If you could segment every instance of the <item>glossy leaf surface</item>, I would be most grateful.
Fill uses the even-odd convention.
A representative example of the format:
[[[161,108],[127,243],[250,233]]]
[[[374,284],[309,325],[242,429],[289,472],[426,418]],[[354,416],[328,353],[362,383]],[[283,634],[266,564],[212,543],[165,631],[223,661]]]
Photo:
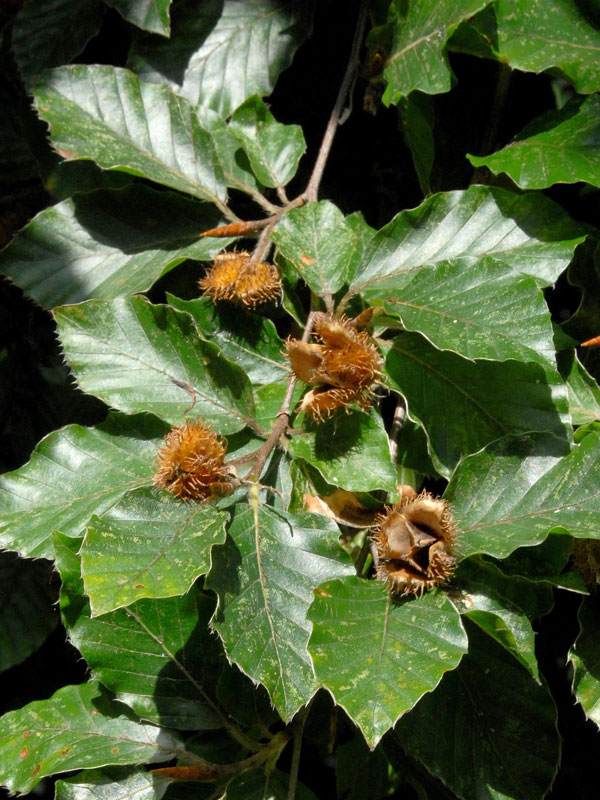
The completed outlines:
[[[172,0],[104,0],[111,6],[117,9],[124,18],[136,26],[145,30],[165,36],[169,36],[170,30],[169,12]]]
[[[165,306],[154,306],[141,297],[104,302],[92,300],[79,305],[59,308],[55,313],[65,353],[82,389],[129,413],[142,411],[151,412],[174,424],[182,424],[186,409],[191,407],[195,398],[192,415],[214,425],[219,433],[232,433],[244,427],[252,412],[252,399],[249,381],[242,370],[223,357],[216,346],[200,339],[190,316]]]
[[[316,591],[309,615],[313,626],[309,647],[317,677],[331,692],[336,703],[344,708],[360,728],[370,746],[374,747],[386,731],[427,692],[431,691],[439,682],[444,672],[456,668],[467,648],[467,640],[457,611],[443,593],[430,593],[419,599],[398,602],[387,592],[383,583],[378,581],[364,581],[354,576],[321,584]]]
[[[395,339],[386,359],[386,367],[393,386],[407,398],[409,415],[423,425],[429,440],[430,454],[437,470],[448,477],[462,456],[475,452],[493,440],[508,434],[533,430],[546,430],[566,440],[568,434],[565,425],[567,408],[566,393],[557,373],[539,366],[515,361],[470,361],[447,351],[439,351],[417,334],[405,333]]]
[[[86,594],[90,597],[93,615],[100,615],[145,597],[160,598],[184,594],[196,579],[210,570],[212,546],[225,542],[225,525],[228,515],[208,505],[183,502],[156,488],[132,491],[100,517],[93,516],[88,526],[81,552],[82,568]]]
[[[76,65],[49,71],[38,81],[34,88],[36,106],[41,116],[49,124],[53,145],[67,159],[91,159],[106,169],[122,169],[194,196],[217,204],[225,199],[226,191],[223,175],[217,163],[212,138],[201,126],[190,104],[167,87],[143,83],[130,71],[110,66]]]
[[[163,274],[187,258],[210,259],[231,240],[197,239],[199,231],[213,227],[220,219],[214,210],[172,193],[160,192],[138,185],[118,192],[97,192],[79,195],[42,211],[12,242],[0,257],[0,273],[9,277],[40,304],[48,308],[93,298],[110,299],[146,290]],[[170,219],[169,226],[164,226],[164,218]]]
[[[94,770],[86,770],[73,777],[57,781],[55,789],[55,800],[129,800],[133,797],[137,800],[161,800],[165,793],[171,781],[138,769],[113,768]]]
[[[230,537],[224,547],[215,549],[207,586],[218,594],[219,604],[213,622],[225,645],[229,658],[236,662],[252,679],[265,685],[278,712],[286,721],[313,695],[317,687],[310,658],[306,648],[311,626],[305,617],[313,596],[313,589],[325,578],[352,573],[355,569],[338,544],[339,532],[336,525],[320,516],[311,514],[288,514],[262,506],[254,507],[238,504],[229,532]]]
[[[495,174],[503,172],[508,174],[518,186],[527,189],[544,189],[555,183],[573,183],[585,181],[595,186],[600,186],[600,99],[596,94],[583,101],[577,99],[558,111],[548,112],[532,122],[506,147],[488,156],[469,156],[469,160],[476,166],[486,165]]]
[[[570,655],[575,671],[573,679],[573,691],[578,701],[582,706],[587,717],[600,727],[600,654],[598,646],[599,638],[599,601],[596,593],[583,600],[578,616],[580,627],[580,631]]]
[[[311,25],[312,3],[301,0],[229,0],[216,4],[211,0],[183,0],[172,10],[172,38],[167,43],[152,37],[144,39],[135,46],[130,60],[136,72],[146,81],[167,82],[196,106],[208,106],[225,118],[252,94],[265,95],[270,93],[280,72],[290,64],[296,49],[308,34]]]
[[[529,434],[523,436],[506,438],[488,446],[482,452],[465,459],[458,468],[444,496],[452,503],[460,531],[461,553],[465,556],[475,553],[488,553],[501,559],[520,546],[530,546],[542,541],[552,529],[561,529],[574,537],[600,538],[600,494],[598,490],[600,463],[600,435],[591,433],[569,451],[565,443],[545,434]]]
[[[54,528],[74,537],[80,535],[92,514],[99,514],[113,506],[129,490],[150,484],[156,450],[167,429],[165,425],[152,417],[130,418],[112,413],[107,421],[92,429],[73,425],[52,433],[42,440],[29,463],[20,469],[3,476],[0,482],[0,534],[3,547],[20,551],[24,556],[53,557],[49,538]]]

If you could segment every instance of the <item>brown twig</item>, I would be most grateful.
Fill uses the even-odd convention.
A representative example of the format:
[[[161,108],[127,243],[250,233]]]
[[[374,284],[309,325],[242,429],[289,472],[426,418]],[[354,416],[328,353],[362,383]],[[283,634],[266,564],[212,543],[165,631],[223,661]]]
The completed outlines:
[[[358,69],[360,50],[369,5],[367,0],[363,0],[359,13],[351,52],[347,66],[336,100],[335,104],[326,127],[317,158],[309,181],[303,196],[309,201],[316,201],[319,187],[337,128],[340,121],[348,93],[354,82],[355,75]]]
[[[273,215],[264,221],[264,226],[261,234],[256,244],[248,264],[264,261],[270,245],[270,236],[273,230],[284,214],[291,209],[303,205],[305,201],[303,196],[301,195],[290,202],[276,214]]]

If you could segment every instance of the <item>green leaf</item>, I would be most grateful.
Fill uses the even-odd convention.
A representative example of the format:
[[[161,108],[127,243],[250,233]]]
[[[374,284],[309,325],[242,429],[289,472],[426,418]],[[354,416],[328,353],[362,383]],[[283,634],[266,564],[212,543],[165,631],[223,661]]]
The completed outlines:
[[[129,493],[118,503],[100,517],[94,515],[88,525],[81,553],[83,575],[86,593],[90,598],[92,614],[96,616],[126,605],[145,597],[156,598],[171,597],[185,593],[196,579],[210,570],[212,546],[225,542],[225,524],[229,516],[207,505],[184,503],[157,489],[144,488]]]
[[[134,769],[119,767],[84,771],[73,777],[57,781],[55,789],[55,800],[132,800],[161,800],[172,780]]]
[[[600,538],[600,435],[591,433],[569,451],[567,444],[547,434],[531,434],[505,438],[488,446],[481,452],[464,459],[457,469],[445,494],[446,499],[451,502],[460,532],[460,553],[465,557],[474,553],[488,553],[501,559],[519,547],[533,545],[543,541],[551,530],[559,528],[575,537]]]
[[[169,42],[148,36],[135,45],[130,55],[130,63],[144,81],[167,82],[195,106],[208,106],[225,118],[250,96],[256,94],[263,96],[270,94],[281,71],[291,63],[295,50],[310,33],[312,14],[312,3],[301,0],[225,0],[217,4],[210,0],[183,0],[174,7],[172,14],[172,34]]]
[[[388,106],[398,102],[401,97],[415,90],[433,94],[450,91],[452,73],[443,50],[448,38],[461,21],[473,15],[487,4],[488,0],[452,0],[443,4],[432,0],[416,3],[407,3],[402,0],[392,0],[389,10],[388,27],[393,41],[385,62],[384,75],[387,85],[382,100]]]
[[[386,731],[427,692],[432,691],[439,682],[444,672],[455,668],[467,649],[467,640],[457,611],[443,593],[430,593],[417,600],[399,602],[393,598],[380,581],[365,581],[354,576],[321,584],[317,590],[309,614],[313,627],[309,647],[317,677],[332,694],[337,705],[341,705],[361,729],[370,747],[374,748]]]
[[[91,298],[110,299],[147,290],[162,275],[187,258],[208,260],[232,240],[198,239],[198,233],[219,224],[221,218],[211,208],[170,192],[161,192],[139,185],[115,192],[103,191],[81,194],[42,211],[11,243],[0,255],[0,273],[9,277],[38,302],[48,308],[67,303],[75,303]]]
[[[578,615],[580,631],[570,656],[574,666],[573,691],[577,700],[583,708],[587,717],[600,727],[600,658],[599,641],[600,627],[599,623],[600,617],[599,612],[600,600],[597,593],[583,599]]]
[[[389,764],[380,746],[371,752],[362,736],[356,734],[353,738],[337,745],[336,750],[336,779],[337,797],[346,800],[380,800],[388,794],[389,782]]]
[[[359,247],[359,242],[352,226],[346,222],[341,211],[329,201],[323,201],[316,203],[308,203],[300,208],[289,211],[278,224],[272,235],[272,239],[281,251],[284,257],[291,262],[301,278],[319,295],[332,295],[352,279],[356,267],[355,254]]]
[[[407,398],[409,415],[423,425],[428,436],[431,456],[436,469],[447,478],[462,456],[475,452],[493,440],[508,434],[534,430],[551,432],[565,440],[568,432],[565,426],[567,409],[566,392],[557,374],[536,364],[513,361],[470,361],[448,351],[439,351],[418,334],[404,333],[395,338],[386,360],[386,367],[393,387]]]
[[[93,300],[74,306],[68,306],[57,309],[55,315],[66,356],[82,390],[98,396],[111,405],[129,413],[141,411],[151,412],[174,424],[182,423],[185,412],[196,399],[190,413],[214,425],[217,431],[224,434],[232,433],[244,427],[253,410],[250,383],[241,369],[224,358],[216,346],[201,339],[189,315],[163,305],[152,306],[145,298],[134,297],[106,302]]]
[[[230,537],[224,547],[215,549],[207,586],[218,594],[219,605],[212,623],[223,640],[229,658],[239,665],[252,679],[265,685],[278,712],[287,721],[316,692],[317,686],[306,646],[310,629],[306,616],[315,586],[325,579],[353,572],[353,566],[338,543],[339,532],[334,522],[312,514],[286,514],[258,504],[254,507],[238,503],[229,531]]]
[[[141,29],[168,37],[170,33],[169,11],[172,0],[104,0],[111,6],[117,9],[124,18]]]
[[[584,425],[600,419],[600,388],[597,383],[582,365],[575,350],[567,350],[558,354],[558,361],[559,369],[567,385],[569,404],[569,409],[574,425]]]
[[[0,552],[0,672],[20,663],[37,649],[57,625],[58,617],[55,606],[56,598],[56,589],[52,585],[52,567],[48,562],[41,560],[32,561],[19,559],[13,552]]]
[[[28,83],[38,73],[45,68],[58,66],[68,62],[81,53],[89,40],[96,36],[101,27],[105,8],[101,0],[46,0],[42,3],[30,2],[24,3],[15,20],[12,32],[12,48],[22,75]]]
[[[105,422],[92,429],[72,425],[50,434],[39,444],[30,462],[18,470],[3,476],[0,480],[0,542],[2,547],[19,551],[23,555],[52,558],[53,553],[49,538],[54,528],[72,537],[80,536],[92,513],[100,514],[112,507],[129,490],[150,484],[157,447],[167,430],[164,424],[149,416],[130,418],[113,412]]]
[[[491,155],[480,157],[469,155],[469,159],[474,166],[486,166],[496,174],[505,172],[521,187],[527,189],[544,189],[556,183],[575,183],[583,180],[595,186],[600,186],[600,97],[594,95],[584,100],[580,98],[575,99],[560,110],[547,112],[532,122],[507,146]],[[600,53],[600,39],[598,47]]]
[[[559,206],[543,196],[531,194],[516,194],[494,187],[472,186],[468,190],[439,193],[428,198],[417,209],[400,212],[372,238],[368,253],[356,275],[351,288],[353,293],[376,289],[395,290],[398,275],[418,268],[448,262],[457,262],[465,268],[488,257],[520,274],[531,275],[540,286],[553,284],[572,258],[574,249],[585,237],[585,230],[569,218]]]
[[[62,583],[61,608],[70,639],[85,659],[94,677],[116,694],[117,699],[131,707],[139,717],[155,724],[182,730],[199,730],[221,728],[222,722],[211,699],[223,657],[218,642],[208,629],[208,622],[214,610],[214,600],[194,588],[184,596],[158,600],[141,600],[125,608],[92,619],[88,599],[84,596],[80,572],[80,560],[75,551],[78,543],[55,532],[54,541]]]
[[[546,685],[539,685],[505,650],[473,625],[469,625],[469,652],[455,671],[446,675],[436,691],[422,699],[416,708],[399,722],[392,736],[385,740],[385,751],[393,765],[397,750],[406,751],[461,799],[502,800],[538,800],[544,796],[555,776],[560,754],[560,742],[556,727],[556,711]]]
[[[235,777],[227,786],[226,800],[288,800],[289,775],[276,769],[267,773],[262,770],[256,769],[246,771]],[[317,800],[315,796],[304,784],[297,782],[295,797],[299,800]]]
[[[80,768],[170,760],[185,752],[174,735],[156,727],[135,722],[123,716],[117,716],[119,709],[107,700],[98,684],[94,681],[77,686],[68,686],[59,690],[49,699],[30,703],[22,709],[5,714],[0,721],[0,782],[12,792],[29,792],[43,777]]]
[[[530,620],[540,617],[549,611],[554,603],[550,584],[539,584],[517,577],[506,576],[494,565],[482,560],[468,559],[461,563],[453,579],[453,586],[458,585],[458,592],[452,592],[451,597],[460,611],[514,656],[540,684],[537,659],[535,653],[535,637]]]
[[[229,124],[229,129],[241,144],[249,160],[252,170],[262,185],[273,188],[280,188],[286,185],[296,173],[299,161],[306,149],[306,145],[301,127],[297,125],[285,125],[278,123],[260,97],[254,96],[244,102],[234,113]]]
[[[167,295],[168,304],[179,310],[185,311],[191,315],[202,337],[216,344],[228,359],[242,368],[246,373],[253,385],[267,384],[286,378],[289,374],[289,365],[283,357],[284,343],[277,333],[275,326],[270,319],[243,309],[234,308],[224,303],[214,304],[210,298],[202,298],[194,300],[182,300],[172,295]]]
[[[588,21],[583,5],[567,0],[495,0],[499,56],[513,67],[538,73],[550,68],[555,68],[570,81],[579,93],[588,93],[600,90],[600,31],[592,19]]]
[[[542,294],[533,278],[516,274],[509,268],[489,256],[474,264],[465,263],[458,260],[413,270],[395,276],[394,296],[377,289],[364,291],[365,298],[371,305],[382,303],[386,313],[396,315],[405,329],[420,332],[438,348],[452,351],[471,359],[483,358],[501,361],[511,359],[536,362],[543,366],[556,365],[552,326],[549,311]]]
[[[143,83],[129,70],[103,65],[73,65],[49,71],[43,75],[34,87],[35,105],[42,118],[49,124],[53,144],[66,159],[92,159],[105,169],[121,169],[213,203],[222,209],[226,195],[224,179],[218,164],[211,136],[201,126],[191,105],[167,87]]]
[[[397,481],[396,470],[391,460],[389,448],[389,440],[380,417],[374,414],[370,415],[361,411],[354,411],[349,414],[338,414],[322,423],[306,422],[307,432],[294,435],[289,442],[289,451],[295,458],[301,458],[317,468],[327,482],[350,491],[368,491],[379,489],[394,491]]]
[[[431,194],[430,178],[435,156],[435,143],[433,134],[434,116],[432,99],[426,95],[414,92],[408,97],[404,97],[399,100],[399,108],[405,141],[411,152],[420,187],[424,195]]]

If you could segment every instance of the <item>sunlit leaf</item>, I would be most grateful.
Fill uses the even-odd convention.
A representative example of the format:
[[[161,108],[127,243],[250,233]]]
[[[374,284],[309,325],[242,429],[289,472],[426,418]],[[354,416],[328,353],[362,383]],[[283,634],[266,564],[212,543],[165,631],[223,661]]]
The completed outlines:
[[[584,425],[595,420],[600,420],[600,388],[596,382],[581,363],[575,350],[568,350],[558,354],[559,368],[566,382],[568,393],[569,409],[574,425]]]
[[[170,32],[169,11],[172,0],[104,0],[111,6],[117,9],[125,19],[142,29],[168,37]]]
[[[107,700],[98,684],[94,681],[76,686],[68,686],[59,690],[48,700],[35,701],[18,710],[7,713],[0,719],[0,781],[13,792],[28,792],[45,776],[81,768],[169,760],[183,753],[183,748],[173,734],[159,728],[134,722],[124,716],[118,716],[120,709]]]
[[[301,127],[297,125],[285,125],[278,123],[260,97],[253,96],[237,109],[230,119],[229,129],[241,144],[248,158],[254,174],[263,186],[274,188],[285,186],[295,174],[301,157],[306,149],[306,145]]]
[[[431,94],[450,91],[451,86],[451,72],[443,50],[448,37],[462,20],[473,15],[487,4],[488,0],[453,0],[443,3],[432,0],[407,3],[402,0],[392,0],[389,10],[388,23],[392,40],[385,62],[384,75],[387,85],[383,98],[385,105],[397,103],[400,98],[414,90],[418,90]]]
[[[218,594],[219,604],[213,622],[225,645],[229,658],[236,662],[252,679],[265,685],[277,710],[286,721],[313,695],[317,687],[310,659],[306,648],[310,630],[306,615],[315,587],[326,578],[353,573],[353,567],[338,542],[339,532],[335,523],[313,514],[288,514],[262,506],[254,507],[238,503],[229,532],[230,537],[225,547],[214,549],[213,566],[206,585]]]
[[[217,4],[209,0],[185,0],[177,4],[171,13],[172,33],[169,42],[148,36],[134,46],[130,59],[133,68],[146,81],[167,82],[196,106],[208,106],[226,117],[252,94],[265,95],[270,93],[280,72],[290,64],[296,49],[308,35],[311,26],[312,3],[305,0],[226,0]]]
[[[506,438],[488,446],[481,452],[464,459],[452,479],[445,496],[452,504],[460,531],[461,554],[486,553],[502,558],[521,546],[530,546],[541,542],[551,530],[559,528],[575,537],[600,538],[600,435],[591,433],[570,451],[567,444],[547,434],[531,434]]]
[[[573,183],[585,181],[595,186],[600,186],[600,98],[594,95],[585,100],[578,98],[558,111],[550,111],[533,121],[506,147],[490,155],[481,157],[469,155],[469,160],[476,166],[486,166],[496,174],[505,172],[521,187],[527,189],[544,189],[556,183]],[[598,48],[600,56],[600,38]]]
[[[35,103],[40,115],[49,124],[53,145],[67,159],[92,159],[103,168],[124,170],[221,206],[226,196],[225,182],[217,161],[211,136],[202,128],[190,104],[167,87],[142,83],[131,71],[106,65],[73,65],[46,72],[34,86]]]
[[[475,452],[490,442],[506,434],[536,430],[544,430],[566,439],[567,405],[565,389],[557,373],[536,364],[516,361],[471,361],[447,351],[439,351],[417,334],[405,333],[395,338],[386,360],[386,367],[393,386],[407,398],[409,414],[423,425],[429,440],[430,452],[435,468],[448,477],[462,456]]]
[[[346,222],[341,211],[329,201],[322,201],[318,203],[309,203],[301,208],[289,211],[279,223],[272,237],[286,259],[292,263],[300,276],[317,294],[332,294],[350,281],[356,268],[355,254],[359,247],[357,236],[351,226]]]
[[[95,770],[87,770],[65,780],[60,780],[56,783],[55,792],[55,800],[129,800],[133,797],[137,800],[161,800],[171,781],[134,768],[114,767]]]
[[[468,626],[469,652],[455,671],[446,675],[435,692],[424,697],[413,711],[402,718],[383,746],[393,765],[397,748],[407,752],[463,800],[476,797],[482,800],[529,800],[543,798],[555,776],[560,754],[560,742],[556,726],[556,708],[545,685],[539,685],[507,651],[472,624]]]
[[[430,593],[419,599],[399,603],[386,589],[382,582],[361,580],[355,576],[320,584],[308,614],[313,626],[309,647],[317,677],[331,692],[336,703],[344,708],[360,728],[370,746],[374,747],[386,731],[427,692],[435,688],[445,671],[455,669],[467,648],[467,639],[457,611],[443,593]]]
[[[38,302],[48,308],[67,303],[76,303],[90,298],[111,299],[146,290],[163,274],[187,258],[209,260],[231,240],[197,239],[199,232],[218,224],[220,217],[210,207],[169,192],[160,192],[139,185],[116,192],[102,191],[79,195],[42,211],[12,242],[0,256],[0,273],[9,277]]]
[[[317,468],[327,482],[350,491],[369,491],[377,489],[394,490],[397,482],[396,470],[391,460],[389,449],[389,441],[380,416],[359,411],[354,411],[349,414],[339,413],[322,423],[306,423],[306,432],[297,434],[290,440],[290,453],[297,458],[301,458]]]
[[[189,315],[163,305],[153,306],[143,298],[136,297],[105,302],[92,300],[78,305],[59,308],[54,311],[65,353],[82,389],[129,413],[147,411],[175,424],[182,422],[187,407],[193,415],[213,424],[219,433],[232,433],[244,427],[252,412],[252,397],[249,381],[241,369],[223,357],[216,346],[200,338]]]
[[[52,557],[53,552],[49,540],[53,528],[73,537],[80,536],[92,513],[100,514],[112,507],[129,490],[150,484],[157,447],[167,429],[165,424],[149,416],[129,418],[113,412],[105,422],[91,429],[73,425],[52,433],[40,442],[30,462],[19,469],[0,478],[0,542],[4,548],[17,550],[24,555]]]

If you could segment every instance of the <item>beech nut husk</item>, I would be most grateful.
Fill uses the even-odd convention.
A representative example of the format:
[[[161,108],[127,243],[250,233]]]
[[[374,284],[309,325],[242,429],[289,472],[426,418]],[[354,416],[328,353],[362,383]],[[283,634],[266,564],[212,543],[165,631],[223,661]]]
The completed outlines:
[[[265,262],[250,262],[250,254],[244,251],[220,253],[215,257],[213,266],[198,283],[205,296],[210,296],[214,301],[223,300],[250,309],[254,309],[279,297],[282,291],[279,273],[275,266]]]

